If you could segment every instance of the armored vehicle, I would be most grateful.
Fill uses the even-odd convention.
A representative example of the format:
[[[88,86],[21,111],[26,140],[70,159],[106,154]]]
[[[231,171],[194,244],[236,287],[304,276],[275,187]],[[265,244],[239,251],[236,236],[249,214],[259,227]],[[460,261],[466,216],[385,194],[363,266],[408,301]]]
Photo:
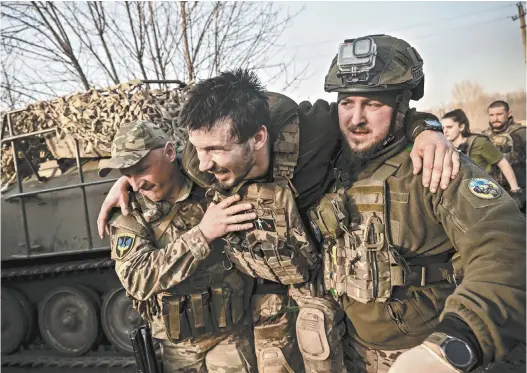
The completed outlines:
[[[112,183],[119,175],[113,172],[101,179],[97,173],[99,158],[108,157],[112,139],[120,125],[136,119],[147,119],[160,124],[169,132],[180,131],[175,124],[187,85],[179,81],[136,81],[100,90],[93,90],[31,105],[22,110],[4,113],[2,120],[1,275],[2,280],[1,299],[2,333],[1,338],[2,366],[31,368],[54,367],[133,367],[135,363],[128,332],[142,321],[116,276],[110,255],[108,238],[101,240],[96,231],[96,219],[100,206]],[[150,84],[162,84],[162,89],[150,90]],[[177,89],[168,89],[169,83],[178,83]]]

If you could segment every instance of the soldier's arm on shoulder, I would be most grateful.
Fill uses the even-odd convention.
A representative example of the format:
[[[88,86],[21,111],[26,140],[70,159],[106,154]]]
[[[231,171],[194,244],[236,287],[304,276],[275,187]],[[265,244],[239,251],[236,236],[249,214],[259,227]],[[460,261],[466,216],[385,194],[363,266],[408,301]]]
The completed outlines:
[[[464,273],[464,278],[453,294],[448,297],[441,318],[447,314],[451,314],[466,323],[474,334],[482,350],[484,363],[488,363],[493,358],[500,360],[511,348],[516,339],[524,339],[526,295],[525,287],[526,265],[525,248],[526,244],[525,219],[509,195],[483,171],[462,156],[462,165],[459,176],[441,193],[432,197],[437,217],[460,255]]]
[[[126,290],[137,299],[145,300],[157,292],[169,289],[185,280],[195,272],[202,260],[206,258],[210,250],[199,228],[195,227],[183,234],[163,248],[156,248],[148,235],[143,231],[129,229],[112,225],[111,230],[112,258],[116,261],[116,272]]]

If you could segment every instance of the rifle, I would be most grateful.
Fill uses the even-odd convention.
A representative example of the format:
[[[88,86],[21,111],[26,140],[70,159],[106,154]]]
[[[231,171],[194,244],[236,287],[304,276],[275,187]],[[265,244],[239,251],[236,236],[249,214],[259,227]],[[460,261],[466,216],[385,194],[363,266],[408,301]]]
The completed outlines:
[[[136,360],[137,369],[138,373],[160,373],[161,371],[159,367],[154,347],[150,329],[148,325],[140,325],[131,332],[130,336]]]

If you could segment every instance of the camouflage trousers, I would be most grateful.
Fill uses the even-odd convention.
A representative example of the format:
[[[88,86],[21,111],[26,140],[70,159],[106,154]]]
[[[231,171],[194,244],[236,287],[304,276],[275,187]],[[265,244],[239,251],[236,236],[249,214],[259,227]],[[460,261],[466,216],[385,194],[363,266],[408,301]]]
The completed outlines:
[[[379,350],[370,348],[349,337],[344,336],[343,345],[347,372],[352,373],[387,373],[399,355],[408,350],[409,349],[397,350]]]
[[[303,372],[314,373],[345,372],[344,357],[341,339],[345,332],[344,313],[333,299],[329,297],[325,298],[312,297],[307,289],[290,287],[289,294],[257,294],[253,296],[252,305],[256,354],[260,373],[292,373]],[[297,303],[298,309],[292,305],[291,299]]]
[[[245,373],[255,373],[257,364],[253,346],[253,335],[247,322],[242,325],[238,326],[229,334],[224,333],[221,335],[202,338],[198,340],[186,340],[179,343],[173,343],[168,340],[160,340],[161,346],[163,365],[163,373],[236,373],[240,372]]]

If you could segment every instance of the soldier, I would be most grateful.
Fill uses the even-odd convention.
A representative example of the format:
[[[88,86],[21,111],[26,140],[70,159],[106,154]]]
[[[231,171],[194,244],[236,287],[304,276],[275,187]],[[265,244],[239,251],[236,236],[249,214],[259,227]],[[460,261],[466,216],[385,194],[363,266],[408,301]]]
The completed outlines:
[[[494,144],[504,155],[513,168],[519,187],[516,191],[513,186],[509,184],[500,169],[495,168],[491,174],[511,195],[519,195],[523,202],[523,206],[522,211],[525,212],[526,163],[526,127],[515,122],[511,111],[507,102],[503,101],[495,101],[489,105],[488,109],[489,121],[489,127],[484,132]]]
[[[344,41],[325,78],[325,91],[338,93],[338,114],[341,133],[346,146],[336,159],[337,172],[333,187],[308,213],[321,236],[324,250],[324,283],[348,315],[344,347],[349,372],[387,372],[394,373],[471,371],[503,358],[517,340],[525,338],[525,221],[510,196],[481,169],[462,155],[460,174],[447,188],[434,194],[426,190],[413,173],[404,128],[412,121],[421,120],[437,126],[437,119],[432,115],[409,109],[409,101],[422,98],[424,90],[423,61],[418,52],[403,40],[384,35],[372,35]],[[350,164],[363,164],[358,173],[352,173]]]
[[[490,174],[494,166],[498,167],[510,186],[512,191],[517,191],[509,193],[521,209],[523,202],[518,192],[519,188],[514,172],[508,161],[503,155],[485,135],[471,133],[468,119],[465,113],[460,109],[456,109],[443,115],[442,122],[445,137],[452,142],[457,149],[468,156],[486,172]]]
[[[135,121],[120,128],[112,142],[112,158],[100,162],[100,175],[104,176],[112,169],[118,169],[137,193],[139,200],[131,203],[132,215],[114,214],[109,222],[112,254],[117,274],[123,286],[134,301],[134,305],[145,320],[151,323],[153,337],[161,341],[164,372],[252,372],[256,365],[252,344],[252,333],[247,328],[248,314],[244,315],[244,303],[250,300],[245,294],[252,289],[253,280],[235,270],[225,270],[221,258],[221,251],[213,248],[213,241],[231,230],[244,229],[251,225],[243,222],[254,219],[254,214],[238,214],[236,222],[218,226],[217,221],[225,222],[217,208],[210,208],[204,213],[203,191],[181,172],[176,156],[175,144],[159,126],[146,121]],[[240,213],[251,207],[243,204],[231,206],[237,198],[222,201],[221,207]]]
[[[197,144],[198,156],[192,157],[193,147],[189,146],[184,157],[184,167],[190,176],[204,186],[213,185],[212,175],[217,181],[215,188],[218,199],[230,189],[231,193],[239,192],[245,200],[262,201],[264,209],[256,206],[262,212],[260,226],[271,226],[269,230],[254,229],[253,234],[235,237],[227,236],[229,258],[252,275],[284,283],[305,283],[308,274],[315,275],[316,261],[312,244],[306,235],[292,199],[293,192],[298,192],[297,201],[301,209],[318,199],[331,179],[326,176],[331,170],[330,157],[339,144],[334,107],[320,100],[312,106],[305,102],[299,107],[285,96],[269,93],[265,97],[256,79],[246,72],[239,71],[203,81],[194,88],[181,114],[181,122],[190,126],[191,140]],[[335,305],[330,298],[315,297],[306,287],[296,286],[289,290],[302,309],[295,327],[295,317],[289,311],[295,309],[287,306],[286,288],[260,281],[253,300],[255,319],[256,347],[260,371],[302,371],[302,358],[298,357],[295,328],[298,334],[307,371],[343,371],[341,351],[339,341],[342,334],[342,314],[335,310]],[[264,264],[274,263],[272,257],[275,242],[279,245],[281,265],[289,264],[288,271],[280,271]],[[439,137],[438,165],[451,169],[451,164],[443,160],[445,153],[449,161],[452,152],[444,147]],[[441,167],[436,167],[432,180],[437,185],[441,179],[442,188],[451,172],[442,172]],[[431,134],[432,144],[438,140],[435,134]],[[115,203],[116,199],[107,201],[106,207]],[[429,147],[428,154],[434,155],[434,149]],[[316,277],[310,276],[313,288]],[[262,254],[266,256],[266,263],[261,261]],[[296,253],[297,259],[293,261],[292,252]],[[272,106],[269,112],[267,98]],[[100,217],[106,214],[103,207]],[[424,164],[434,164],[426,159]],[[114,189],[119,190],[122,186],[116,185]],[[328,122],[336,125],[328,128]],[[286,232],[283,227],[290,227]]]

